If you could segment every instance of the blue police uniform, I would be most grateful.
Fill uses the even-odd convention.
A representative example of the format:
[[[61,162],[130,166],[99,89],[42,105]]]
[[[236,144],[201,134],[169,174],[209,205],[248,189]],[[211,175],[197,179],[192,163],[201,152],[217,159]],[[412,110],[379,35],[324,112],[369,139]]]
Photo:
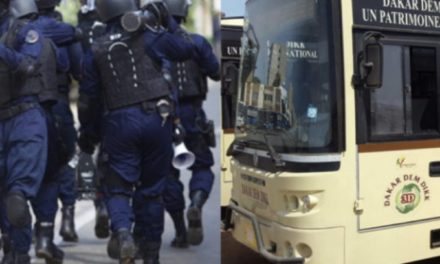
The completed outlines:
[[[102,183],[104,176],[102,172],[103,168],[102,156],[102,146],[98,153],[97,170],[94,176],[94,182],[96,185],[96,189],[94,201],[96,212],[95,226],[94,228],[96,237],[102,239],[106,238],[110,235],[109,224],[109,218],[107,209],[105,204],[103,184]],[[86,9],[86,12],[80,10],[77,15],[78,21],[78,28],[84,33],[84,37],[81,43],[84,53],[89,50],[96,39],[105,33],[105,25],[101,22],[96,10],[90,10]],[[80,173],[80,164],[78,164],[78,173]]]
[[[23,95],[16,98],[6,104],[0,105],[0,116],[8,110],[27,105],[27,110],[23,108],[14,115],[0,119],[0,178],[2,185],[2,202],[7,192],[19,192],[29,199],[36,196],[46,168],[47,152],[47,128],[44,111],[39,105],[38,90],[32,91],[24,91],[28,89],[19,84],[14,89],[21,87]],[[23,62],[27,64],[32,61],[38,61],[43,48],[43,42],[37,29],[30,23],[25,23],[19,30],[15,38],[15,50],[7,49],[4,43],[0,43],[0,58],[12,71],[16,71]],[[2,231],[8,233],[11,238],[12,246],[11,251],[25,255],[29,251],[31,242],[30,221],[18,228],[6,221],[5,213],[2,214]],[[2,35],[6,33],[8,20],[4,20],[1,25]],[[7,205],[3,204],[1,211],[5,212]],[[3,86],[0,89],[6,89],[9,87]],[[13,223],[14,219],[9,219]]]
[[[81,43],[77,42],[66,47],[59,48],[67,57],[70,63],[70,68],[68,73],[58,73],[58,89],[60,97],[56,104],[51,108],[58,128],[58,137],[60,141],[62,154],[63,154],[62,167],[58,172],[57,178],[58,180],[58,195],[62,203],[62,223],[60,229],[60,235],[63,237],[64,241],[75,242],[78,240],[74,225],[74,209],[77,196],[76,191],[76,181],[75,168],[68,164],[75,154],[77,138],[77,133],[72,112],[70,108],[69,96],[71,81],[71,76],[77,80],[80,80],[81,64],[81,60],[83,53]]]
[[[104,59],[114,57],[111,52],[100,52],[98,47],[92,52],[86,53],[83,70],[83,81],[80,92],[96,105],[101,99],[101,86],[110,87],[112,82],[120,82],[121,88],[127,86],[135,91],[124,95],[131,100],[136,100],[136,97],[150,97],[156,94],[155,98],[146,102],[137,102],[131,105],[123,104],[119,108],[117,100],[112,100],[110,88],[106,88],[108,93],[105,99],[105,104],[101,102],[105,112],[102,122],[102,146],[107,166],[105,182],[106,201],[111,221],[111,229],[115,233],[119,230],[131,230],[133,220],[138,227],[138,235],[143,242],[150,241],[160,242],[163,229],[163,213],[164,209],[161,197],[172,157],[172,125],[170,121],[164,122],[161,116],[157,113],[156,106],[158,100],[169,97],[169,86],[162,77],[160,70],[144,69],[140,72],[120,74],[125,69],[132,70],[132,66],[127,66],[122,60],[130,60],[129,51],[120,56],[114,55],[122,61],[115,61],[113,72],[102,72],[108,62]],[[181,61],[190,57],[193,47],[191,43],[185,41],[182,37],[165,32],[157,33],[147,31],[138,37],[132,36],[134,43],[130,42],[130,48],[134,54],[163,66],[167,65],[164,61],[168,59]],[[81,120],[81,133],[92,135],[96,138],[100,138],[101,111],[88,111],[91,115],[86,119]],[[111,36],[115,38],[124,34],[118,24],[110,24],[104,37],[95,42],[102,43]],[[148,83],[139,90],[129,86],[134,82],[130,78],[135,78],[133,87],[137,87],[136,79],[146,78],[139,83]],[[134,215],[130,202],[131,197],[136,210]],[[122,83],[118,78],[124,78],[124,76],[130,79]],[[134,194],[132,187],[137,184]],[[177,27],[176,23],[171,23],[172,26]],[[97,70],[97,62],[101,70]],[[137,48],[140,43],[141,51]],[[142,95],[136,96],[137,91]],[[98,51],[100,57],[96,57]]]
[[[37,195],[31,202],[34,213],[37,221],[35,225],[36,228],[35,233],[37,238],[36,243],[36,255],[40,258],[44,258],[48,261],[54,260],[61,261],[63,257],[63,252],[53,244],[53,231],[55,218],[58,208],[58,196],[59,192],[58,179],[58,173],[67,160],[67,156],[62,147],[63,143],[59,133],[56,117],[53,111],[53,106],[60,100],[57,82],[57,73],[66,73],[70,67],[70,62],[67,53],[57,48],[56,45],[69,44],[77,40],[74,27],[59,22],[52,18],[40,16],[34,22],[35,27],[39,29],[45,39],[50,40],[56,53],[56,62],[45,61],[44,65],[48,68],[47,71],[51,73],[51,78],[46,83],[47,86],[53,86],[53,96],[50,101],[42,102],[46,113],[46,119],[48,130],[48,160],[44,177],[41,186]]]
[[[219,63],[213,51],[211,46],[203,36],[196,34],[190,34],[191,39],[196,47],[191,60],[186,64],[176,64],[173,73],[174,80],[179,96],[179,106],[181,122],[186,132],[186,136],[184,142],[188,149],[193,152],[196,158],[194,165],[190,169],[192,172],[189,188],[190,197],[198,191],[202,191],[204,195],[203,200],[207,199],[212,189],[214,177],[211,167],[214,163],[213,155],[209,147],[209,139],[213,132],[212,127],[208,128],[206,115],[202,107],[203,102],[206,98],[207,88],[207,77],[217,80],[219,79]],[[172,167],[172,172],[168,178],[164,194],[165,207],[172,217],[176,226],[176,238],[172,245],[186,247],[185,229],[182,215],[185,208],[185,200],[183,194],[184,187],[179,178],[179,171]],[[178,245],[179,239],[183,240],[182,245]],[[198,244],[201,240],[193,243]]]
[[[58,131],[56,127],[56,117],[50,105],[47,117],[49,128],[49,151],[48,155],[50,162],[48,162],[47,168],[43,183],[45,183],[40,187],[39,195],[33,200],[32,205],[38,222],[44,222],[53,223],[58,209],[57,199],[58,197],[58,181],[57,177],[62,165],[61,162],[61,142]],[[65,23],[59,22],[52,18],[44,16],[39,16],[34,22],[34,24],[40,31],[44,37],[50,39],[58,46],[70,44],[76,41],[76,31],[74,27]],[[70,68],[70,63],[68,55],[66,51],[57,49],[59,55],[57,59],[59,72],[65,72]],[[59,100],[58,98],[54,103],[56,104]]]
[[[70,108],[69,96],[71,81],[70,76],[79,81],[81,73],[81,61],[83,54],[83,52],[80,41],[67,46],[59,47],[60,51],[66,56],[70,66],[68,73],[60,73],[58,76],[58,89],[60,97],[56,104],[52,107],[52,111],[58,126],[58,134],[62,144],[62,149],[65,157],[63,167],[58,173],[59,197],[64,207],[73,206],[76,200],[75,183],[75,169],[67,165],[67,161],[74,157],[77,138],[77,133],[74,124],[73,114]]]
[[[73,26],[63,22],[58,21],[50,16],[40,15],[36,21],[35,21],[39,28],[42,34],[46,37],[50,39],[58,46],[67,46],[70,44],[74,44],[77,40],[77,30]]]

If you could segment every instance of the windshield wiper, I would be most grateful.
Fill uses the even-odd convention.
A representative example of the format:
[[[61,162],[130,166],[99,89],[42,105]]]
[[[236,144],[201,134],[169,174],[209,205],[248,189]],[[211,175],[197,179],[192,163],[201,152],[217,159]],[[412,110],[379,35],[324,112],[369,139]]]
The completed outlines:
[[[281,155],[277,152],[276,151],[273,146],[270,142],[267,137],[267,134],[264,134],[263,136],[266,144],[265,144],[268,149],[268,150],[273,162],[274,162],[276,167],[283,167],[285,166],[285,162],[281,160]]]
[[[270,156],[276,167],[283,167],[285,166],[285,162],[281,160],[281,154],[277,153],[275,149],[268,139],[266,134],[263,135],[264,139],[264,142],[256,140],[234,140],[232,144],[229,147],[227,151],[227,156],[234,156],[239,153],[241,149],[242,150],[247,147],[249,147],[253,145],[263,146],[267,148],[269,156]]]

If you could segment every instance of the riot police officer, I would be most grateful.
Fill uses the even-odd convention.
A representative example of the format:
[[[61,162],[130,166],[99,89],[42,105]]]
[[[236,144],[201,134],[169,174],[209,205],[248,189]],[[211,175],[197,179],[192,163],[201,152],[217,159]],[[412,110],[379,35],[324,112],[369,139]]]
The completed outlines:
[[[168,64],[163,62],[167,59],[184,60],[190,57],[193,45],[181,37],[164,31],[139,30],[129,33],[121,27],[120,18],[124,13],[136,10],[134,0],[98,0],[95,5],[102,20],[108,25],[105,34],[92,45],[92,50],[84,57],[83,80],[80,91],[79,114],[81,125],[81,134],[78,142],[81,150],[91,153],[102,134],[102,147],[106,158],[105,187],[107,208],[111,219],[112,238],[109,243],[110,254],[119,257],[121,263],[133,263],[136,251],[132,234],[133,210],[130,205],[131,198],[143,201],[141,209],[136,212],[142,212],[142,216],[135,219],[144,227],[140,234],[140,246],[144,254],[144,263],[158,263],[161,237],[163,230],[163,205],[161,197],[165,178],[169,173],[169,166],[172,156],[172,123],[169,117],[171,109],[170,88],[162,73]],[[167,16],[167,26],[172,28],[177,25]],[[102,123],[99,118],[104,111]],[[111,252],[115,247],[117,252]]]
[[[47,128],[44,111],[39,103],[44,96],[46,87],[41,85],[44,81],[39,68],[40,56],[44,56],[45,52],[49,50],[40,34],[33,26],[30,20],[36,11],[35,2],[27,0],[25,1],[15,0],[10,1],[2,0],[0,4],[0,10],[2,17],[2,39],[0,45],[0,67],[2,67],[0,79],[2,85],[0,89],[0,146],[0,178],[2,185],[2,201],[5,207],[1,210],[7,215],[7,221],[2,217],[2,231],[9,235],[11,242],[11,248],[4,257],[2,263],[25,264],[30,263],[29,251],[31,242],[31,218],[27,201],[36,195],[46,168],[47,150]],[[13,18],[10,24],[5,18],[7,5]]]
[[[55,10],[55,6],[59,4],[59,0],[37,0],[36,2],[39,12],[38,26],[46,27],[50,27],[51,31],[44,30],[43,35],[54,40],[63,56],[69,61],[69,72],[58,72],[58,88],[59,96],[57,102],[51,109],[57,129],[56,135],[58,144],[59,152],[58,158],[62,167],[57,173],[56,177],[58,185],[59,197],[62,203],[62,222],[60,230],[60,234],[65,241],[74,242],[78,240],[74,225],[74,208],[76,199],[75,186],[75,170],[70,166],[68,166],[68,161],[73,158],[75,152],[76,140],[76,130],[74,126],[73,114],[70,109],[69,100],[69,94],[72,76],[78,81],[80,77],[80,62],[82,55],[82,48],[80,42],[76,42],[72,44],[61,46],[60,36],[66,42],[75,39],[76,35],[73,27],[62,22],[62,14]],[[64,34],[53,33],[58,31]]]
[[[104,34],[105,24],[100,19],[96,9],[95,0],[81,0],[81,8],[78,13],[78,26],[82,31],[84,35],[82,42],[83,51],[88,51],[97,38]],[[96,212],[95,225],[94,229],[96,237],[102,239],[109,237],[109,224],[108,213],[104,198],[104,193],[102,183],[103,176],[102,171],[103,171],[101,159],[102,159],[102,152],[100,147],[98,158],[96,173],[94,175],[95,178],[93,182],[96,190],[94,201]],[[89,168],[89,166],[82,166],[81,163],[82,159],[86,162],[92,158],[87,156],[83,152],[78,165],[78,173],[81,177],[81,167]],[[90,170],[87,170],[88,173]]]
[[[189,188],[191,202],[187,211],[188,229],[188,235],[186,232],[183,214],[185,206],[183,194],[183,186],[179,179],[179,171],[173,168],[168,180],[164,195],[166,209],[170,214],[176,228],[176,237],[172,242],[173,247],[187,247],[187,241],[192,245],[199,245],[203,239],[202,220],[202,208],[210,193],[213,185],[214,175],[210,168],[214,163],[213,156],[210,150],[215,144],[213,123],[207,121],[202,105],[208,91],[207,82],[207,76],[216,81],[220,80],[220,70],[219,63],[209,43],[203,36],[196,34],[188,34],[196,48],[191,59],[184,62],[175,64],[172,73],[174,84],[178,91],[180,114],[181,121],[186,133],[185,143],[189,150],[195,154],[196,158],[195,164],[190,168],[192,175]],[[164,0],[174,18],[180,23],[184,21],[188,13],[189,5],[187,0]]]
[[[59,55],[58,64],[63,63],[63,67],[57,67],[56,62],[45,59],[43,65],[47,65],[45,70],[44,75],[48,75],[50,70],[51,76],[47,82],[47,85],[53,86],[54,94],[52,100],[44,102],[43,106],[46,112],[47,123],[48,127],[48,161],[46,166],[46,170],[41,187],[37,195],[32,201],[32,206],[36,219],[35,230],[36,240],[35,249],[37,257],[43,258],[49,263],[57,263],[61,262],[65,253],[53,243],[54,224],[56,213],[58,209],[59,182],[58,177],[60,171],[67,160],[67,155],[62,147],[63,143],[58,130],[59,126],[56,121],[56,117],[53,110],[60,100],[59,85],[56,81],[60,74],[66,74],[70,64],[68,58],[67,53],[62,50],[55,47]],[[48,16],[42,15],[39,16],[36,8],[35,13],[37,17],[33,23],[40,31],[43,37],[52,41],[57,45],[67,45],[76,41],[78,35],[76,29],[72,26],[60,22]],[[48,3],[44,1],[37,1],[41,7]]]
[[[84,36],[82,42],[83,50],[85,51],[90,49],[95,40],[103,34],[105,29],[105,24],[101,21],[99,16],[96,10],[95,0],[80,0],[81,4],[81,7],[77,14],[78,24],[78,28],[82,31]]]

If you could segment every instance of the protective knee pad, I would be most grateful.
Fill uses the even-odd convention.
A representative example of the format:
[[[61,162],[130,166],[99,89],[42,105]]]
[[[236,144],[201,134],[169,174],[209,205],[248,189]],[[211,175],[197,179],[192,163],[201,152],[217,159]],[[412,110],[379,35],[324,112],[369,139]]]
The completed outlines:
[[[12,192],[8,194],[6,199],[7,217],[11,225],[17,228],[23,228],[31,224],[31,217],[28,205],[27,200],[23,194],[19,192]]]

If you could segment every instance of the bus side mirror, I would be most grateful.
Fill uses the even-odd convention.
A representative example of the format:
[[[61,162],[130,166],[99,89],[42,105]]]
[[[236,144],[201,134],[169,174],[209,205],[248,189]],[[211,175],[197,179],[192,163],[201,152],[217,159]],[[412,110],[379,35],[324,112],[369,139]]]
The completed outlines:
[[[364,52],[364,59],[361,64],[362,80],[364,80],[364,87],[371,89],[381,88],[383,79],[383,46],[379,43],[369,43],[365,45]]]

